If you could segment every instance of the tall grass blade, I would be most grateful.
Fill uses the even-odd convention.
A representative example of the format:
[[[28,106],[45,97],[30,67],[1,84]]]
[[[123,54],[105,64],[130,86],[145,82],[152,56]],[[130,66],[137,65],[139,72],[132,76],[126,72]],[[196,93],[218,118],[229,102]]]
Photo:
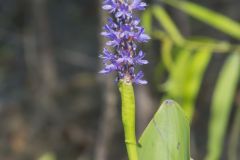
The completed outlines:
[[[161,25],[162,25],[165,31],[169,34],[171,38],[175,43],[179,45],[183,44],[184,40],[183,36],[181,34],[174,23],[171,18],[165,10],[165,9],[160,6],[153,6],[152,10],[153,14]]]
[[[176,8],[181,10],[191,16],[223,32],[237,39],[240,39],[240,24],[237,22],[221,14],[211,10],[199,5],[192,2],[182,1],[170,0],[166,0],[162,2],[164,2]]]
[[[224,136],[225,136],[227,124],[229,119],[229,116],[234,98],[235,93],[239,78],[240,72],[240,57],[238,53],[235,53],[231,55],[230,56],[225,63],[220,73],[215,89],[213,96],[212,104],[211,109],[211,115],[209,127],[208,140],[209,138],[207,149],[208,149],[208,153],[206,157],[206,160],[217,160],[220,158],[223,147]]]

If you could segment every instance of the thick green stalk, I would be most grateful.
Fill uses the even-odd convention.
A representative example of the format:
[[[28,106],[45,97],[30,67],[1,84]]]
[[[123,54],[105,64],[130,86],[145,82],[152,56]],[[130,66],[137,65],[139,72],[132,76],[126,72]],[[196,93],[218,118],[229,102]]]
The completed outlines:
[[[134,94],[133,87],[131,83],[128,83],[121,81],[119,83],[119,89],[121,94],[122,104],[122,121],[124,129],[125,139],[126,146],[129,160],[138,160],[137,149],[136,137],[135,130],[135,99]]]

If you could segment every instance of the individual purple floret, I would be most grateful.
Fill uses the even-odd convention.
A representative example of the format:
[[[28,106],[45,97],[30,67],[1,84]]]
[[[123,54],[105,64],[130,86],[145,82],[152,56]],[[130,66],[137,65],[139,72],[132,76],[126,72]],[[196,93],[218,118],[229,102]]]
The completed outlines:
[[[144,32],[144,28],[140,26],[140,19],[133,14],[134,11],[144,10],[147,5],[140,0],[104,0],[102,8],[107,11],[112,15],[112,18],[109,18],[107,24],[103,28],[104,32],[100,33],[110,41],[105,42],[107,47],[103,49],[103,54],[99,57],[103,59],[105,67],[100,73],[106,74],[115,71],[118,73],[117,81],[122,80],[129,83],[143,84],[147,84],[147,81],[143,80],[142,79],[144,75],[142,71],[135,73],[135,69],[136,65],[141,65],[146,64],[149,62],[143,59],[145,55],[143,51],[137,48],[138,43],[142,43],[147,42],[151,38],[146,34]],[[109,49],[111,46],[114,52],[113,54]]]

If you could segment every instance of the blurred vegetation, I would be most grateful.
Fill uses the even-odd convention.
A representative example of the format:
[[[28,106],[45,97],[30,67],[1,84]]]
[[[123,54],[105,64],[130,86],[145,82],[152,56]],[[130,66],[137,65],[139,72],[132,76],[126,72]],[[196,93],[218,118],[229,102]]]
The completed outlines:
[[[100,7],[102,0],[58,0],[9,0],[0,2],[0,148],[0,160],[31,160],[35,159],[44,160],[121,160],[126,159],[126,152],[124,148],[122,126],[120,120],[120,113],[117,88],[112,77],[104,77],[97,74],[101,67],[97,58],[104,42],[99,33],[106,17]],[[239,83],[240,65],[240,16],[239,12],[240,0],[220,0],[216,1],[200,0],[187,1],[179,0],[148,0],[149,7],[142,15],[142,23],[152,38],[151,43],[145,47],[147,58],[151,63],[143,68],[150,83],[146,86],[136,86],[137,112],[137,124],[139,135],[149,122],[159,103],[159,99],[172,98],[180,104],[191,122],[191,156],[195,160],[238,160],[240,156],[240,87]]]
[[[156,4],[150,7],[143,15],[143,23],[146,28],[146,31],[155,39],[160,40],[161,46],[160,52],[162,65],[156,68],[156,74],[161,76],[165,71],[168,75],[166,80],[163,84],[159,83],[159,90],[164,93],[165,98],[170,98],[178,101],[183,108],[190,121],[192,121],[195,111],[196,98],[198,96],[204,74],[211,59],[213,54],[228,53],[229,55],[222,68],[219,74],[214,91],[211,104],[211,110],[209,123],[208,140],[206,160],[219,160],[222,154],[224,139],[228,129],[227,125],[230,119],[230,114],[233,104],[237,102],[236,95],[240,77],[240,45],[226,41],[221,41],[208,36],[197,35],[184,37],[177,27],[166,9],[161,5]],[[240,40],[240,23],[237,22],[221,14],[195,3],[186,1],[166,0],[160,2],[180,10],[186,14],[230,36],[234,39]],[[229,143],[228,158],[230,160],[237,159],[239,156],[236,148],[230,147],[234,144]],[[154,26],[154,22],[160,23],[160,28]],[[156,80],[159,81],[160,76],[156,76]],[[240,135],[234,137],[238,140]],[[238,123],[237,119],[233,124]],[[240,132],[235,130],[234,132]],[[234,146],[237,147],[236,143]],[[237,114],[233,116],[238,116]]]

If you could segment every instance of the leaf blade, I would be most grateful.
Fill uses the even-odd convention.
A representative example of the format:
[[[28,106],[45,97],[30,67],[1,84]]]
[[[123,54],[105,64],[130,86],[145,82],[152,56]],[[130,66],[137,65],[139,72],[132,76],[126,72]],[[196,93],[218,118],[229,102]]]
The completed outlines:
[[[183,37],[172,20],[171,18],[165,10],[165,9],[160,6],[153,6],[152,10],[153,14],[159,22],[163,27],[165,30],[170,36],[172,40],[176,43],[180,45],[184,43],[184,39]]]
[[[199,5],[192,2],[183,1],[167,0],[166,0],[162,2],[164,2],[167,4],[171,5],[171,6],[181,10],[191,16],[219,30],[235,38],[240,39],[240,24],[229,18],[221,14],[211,10]]]
[[[208,153],[206,157],[206,160],[208,160],[219,159],[222,149],[223,141],[226,130],[227,124],[229,118],[231,107],[234,97],[235,92],[237,85],[240,73],[240,57],[238,53],[234,53],[229,57],[225,63],[221,72],[216,86],[214,91],[212,104],[211,111],[211,117],[210,121],[208,137],[209,137],[208,146]]]
[[[139,160],[147,160],[145,159],[157,160],[161,159],[168,160],[180,160],[178,159],[186,160],[190,160],[189,149],[189,139],[190,131],[188,122],[180,106],[175,102],[171,100],[167,100],[162,104],[160,108],[157,112],[154,117],[145,130],[139,141],[140,145],[138,148]]]

